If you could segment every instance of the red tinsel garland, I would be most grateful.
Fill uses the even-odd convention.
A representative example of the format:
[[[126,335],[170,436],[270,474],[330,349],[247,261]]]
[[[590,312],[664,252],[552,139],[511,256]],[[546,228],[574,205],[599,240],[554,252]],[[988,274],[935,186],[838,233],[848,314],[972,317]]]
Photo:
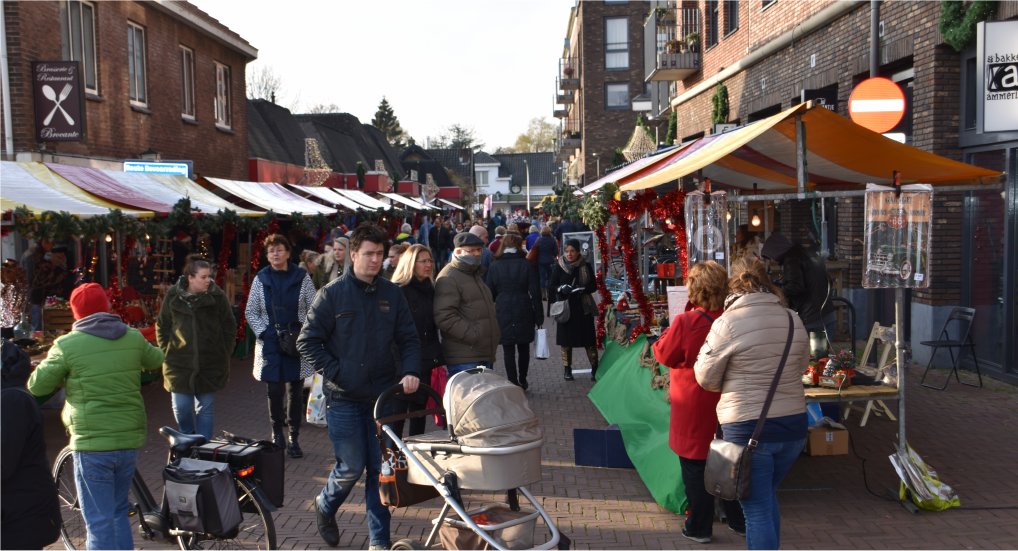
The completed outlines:
[[[596,321],[596,344],[599,349],[603,349],[603,344],[606,333],[605,317],[612,300],[611,294],[606,285],[605,280],[608,265],[610,260],[606,226],[601,226],[596,229],[598,240],[598,246],[602,260],[600,268],[596,274],[596,283],[598,292],[601,298],[598,304],[598,313]]]
[[[215,281],[216,285],[221,288],[225,288],[225,279],[230,256],[232,243],[236,236],[236,226],[232,223],[226,223],[223,228],[222,237],[222,245],[219,251]]]
[[[630,221],[652,207],[656,195],[651,189],[639,194],[634,198],[620,201],[611,200],[608,206],[610,212],[617,215],[619,228],[619,242],[630,290],[633,297],[637,302],[641,317],[641,323],[633,329],[628,342],[633,343],[639,335],[649,332],[650,322],[653,318],[653,310],[644,292],[643,287],[636,264],[636,252],[633,242],[633,237]]]
[[[684,205],[686,193],[680,189],[676,189],[656,199],[650,210],[653,219],[660,221],[664,231],[672,234],[677,248],[677,261],[680,265],[683,281],[687,276],[688,267],[687,263],[688,257],[684,213]],[[665,221],[671,220],[670,224]]]
[[[246,339],[246,326],[247,322],[245,314],[247,300],[250,293],[251,282],[257,273],[260,267],[260,259],[263,249],[263,242],[267,236],[278,232],[278,222],[274,217],[265,229],[258,231],[252,244],[250,270],[244,280],[243,290],[239,305],[240,316],[239,316],[236,340],[239,341]]]

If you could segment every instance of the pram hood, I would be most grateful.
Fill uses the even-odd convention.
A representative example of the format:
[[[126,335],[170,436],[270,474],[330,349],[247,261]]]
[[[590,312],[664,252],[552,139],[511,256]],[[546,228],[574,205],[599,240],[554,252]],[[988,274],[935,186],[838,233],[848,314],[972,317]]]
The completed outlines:
[[[499,375],[489,371],[479,373],[460,373],[450,378],[443,400],[452,432],[460,445],[476,447],[508,447],[534,442],[542,438],[543,434],[536,416],[532,410],[522,389]]]

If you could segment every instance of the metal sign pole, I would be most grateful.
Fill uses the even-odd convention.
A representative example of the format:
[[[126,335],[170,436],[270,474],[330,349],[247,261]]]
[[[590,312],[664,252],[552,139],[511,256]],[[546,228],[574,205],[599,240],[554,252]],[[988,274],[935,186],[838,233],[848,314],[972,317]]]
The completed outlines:
[[[906,362],[904,331],[905,290],[900,286],[895,288],[895,340],[898,386],[898,449],[904,453],[907,446],[905,417],[906,413],[906,405],[905,392],[907,367]]]

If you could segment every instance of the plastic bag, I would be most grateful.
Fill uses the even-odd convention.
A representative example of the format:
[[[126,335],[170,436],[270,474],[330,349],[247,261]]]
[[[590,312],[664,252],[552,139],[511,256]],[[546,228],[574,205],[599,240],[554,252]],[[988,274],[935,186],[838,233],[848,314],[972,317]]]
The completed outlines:
[[[540,359],[548,359],[550,356],[550,351],[547,336],[547,331],[543,328],[536,329],[536,343],[535,358]]]
[[[323,388],[323,376],[316,372],[313,376],[306,412],[306,419],[307,423],[319,426],[326,426],[326,406]]]
[[[940,511],[955,507],[961,507],[960,499],[956,491],[948,485],[940,480],[936,471],[925,462],[908,444],[906,454],[900,450],[889,456],[891,462],[901,481],[899,489],[899,500],[909,498],[921,509],[931,511]]]

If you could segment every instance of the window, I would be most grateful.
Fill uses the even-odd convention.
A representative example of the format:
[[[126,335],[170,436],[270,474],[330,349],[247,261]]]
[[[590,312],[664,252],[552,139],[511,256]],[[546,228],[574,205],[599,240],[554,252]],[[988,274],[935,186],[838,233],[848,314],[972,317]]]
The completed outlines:
[[[227,128],[231,128],[231,103],[230,99],[231,95],[230,67],[216,62],[216,95],[214,104],[215,110],[215,125]]]
[[[86,92],[98,94],[97,66],[95,34],[95,6],[91,2],[67,1],[63,37],[64,53],[67,60],[80,62]]]
[[[194,61],[194,51],[182,45],[180,48],[181,56],[181,113],[183,117],[193,120],[196,118],[195,100]]]
[[[629,88],[628,83],[610,83],[606,85],[606,109],[629,109]]]
[[[774,4],[778,0],[762,0],[761,9],[764,9]]]
[[[739,25],[739,4],[738,0],[725,0],[725,34],[726,36],[737,30]]]
[[[129,93],[130,103],[138,105],[147,106],[145,38],[144,28],[129,22],[128,27],[127,45],[128,63]]]
[[[708,48],[717,44],[719,40],[719,35],[718,31],[719,27],[720,4],[719,0],[707,0],[706,6],[707,12],[707,27],[706,46]]]
[[[609,70],[614,69],[626,69],[629,67],[628,44],[628,17],[620,17],[618,18],[607,18],[605,21],[605,56],[605,68]]]
[[[489,179],[488,181],[489,174],[487,170],[483,171],[475,171],[475,182],[478,188],[486,188],[489,183]]]

